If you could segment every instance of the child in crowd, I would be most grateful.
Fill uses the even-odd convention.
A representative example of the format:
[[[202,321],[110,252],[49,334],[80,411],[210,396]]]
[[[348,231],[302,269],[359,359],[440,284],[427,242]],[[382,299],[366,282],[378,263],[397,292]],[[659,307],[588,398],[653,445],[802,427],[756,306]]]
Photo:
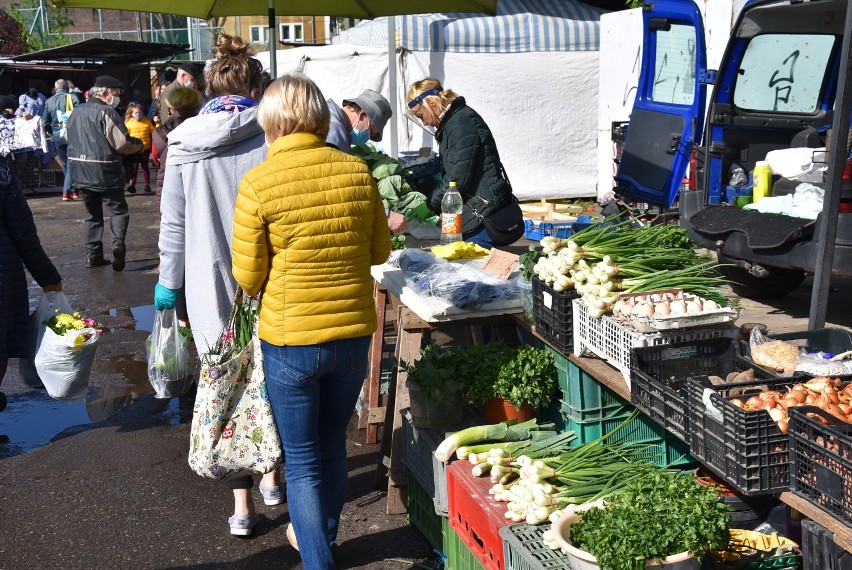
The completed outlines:
[[[156,126],[147,118],[141,105],[136,102],[130,102],[125,113],[125,124],[130,135],[141,140],[143,144],[143,150],[133,157],[134,161],[129,165],[128,180],[126,190],[131,193],[135,193],[136,178],[139,166],[141,165],[145,186],[143,190],[147,193],[152,192],[150,181],[149,158],[151,153],[152,135]]]

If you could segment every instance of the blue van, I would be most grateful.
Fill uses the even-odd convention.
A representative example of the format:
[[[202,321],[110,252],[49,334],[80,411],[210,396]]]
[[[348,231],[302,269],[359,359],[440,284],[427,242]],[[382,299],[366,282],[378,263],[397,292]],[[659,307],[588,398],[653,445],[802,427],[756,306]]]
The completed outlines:
[[[655,0],[646,2],[643,13],[645,27],[642,71],[616,180],[618,194],[632,200],[671,207],[677,200],[680,222],[700,246],[715,252],[737,295],[754,298],[780,297],[796,289],[808,273],[816,272],[821,224],[835,224],[821,213],[814,219],[796,216],[797,210],[769,214],[741,207],[751,196],[751,171],[771,151],[801,147],[814,163],[826,160],[824,150],[836,112],[849,123],[849,108],[842,112],[835,109],[840,77],[846,77],[850,59],[843,41],[849,0],[752,0],[744,6],[734,26],[718,71],[707,69],[702,19],[694,0]],[[852,276],[852,196],[838,176],[836,181],[811,180],[816,188],[832,188],[830,195],[837,204],[833,275]],[[770,196],[793,195],[800,181],[773,175]],[[844,158],[849,156],[849,142],[839,145]],[[714,86],[708,103],[705,96],[709,84]],[[689,185],[682,178],[690,165]],[[852,174],[852,160],[846,172]]]

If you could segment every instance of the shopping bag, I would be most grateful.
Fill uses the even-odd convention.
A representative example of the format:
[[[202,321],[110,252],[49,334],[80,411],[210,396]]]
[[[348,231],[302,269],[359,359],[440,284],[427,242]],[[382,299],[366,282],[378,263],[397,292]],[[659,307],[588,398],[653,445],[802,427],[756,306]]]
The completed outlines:
[[[85,397],[100,334],[99,328],[86,328],[70,331],[62,335],[58,335],[41,321],[39,324],[41,337],[38,342],[34,361],[36,370],[48,393],[53,398],[63,400],[76,400]],[[55,306],[63,313],[74,313],[64,293],[58,292]],[[42,297],[38,313],[42,313],[42,303],[48,302]],[[56,311],[49,311],[51,317]]]
[[[70,312],[71,308],[64,294],[44,293],[43,291],[35,311],[30,317],[30,325],[28,329],[28,357],[19,359],[18,366],[19,375],[25,384],[36,389],[44,389],[45,387],[39,376],[34,363],[35,355],[45,329],[43,322],[49,319],[54,315],[57,308],[63,312]]]
[[[191,439],[188,460],[192,469],[201,476],[219,479],[250,473],[262,474],[271,471],[281,459],[281,445],[268,397],[265,380],[259,339],[255,336],[249,344],[233,358],[220,365],[202,364],[191,427]]]
[[[174,309],[156,311],[152,331],[146,342],[148,379],[155,391],[155,398],[169,398],[183,394],[187,391],[194,381],[190,368],[189,357],[188,341],[180,332],[177,316]]]

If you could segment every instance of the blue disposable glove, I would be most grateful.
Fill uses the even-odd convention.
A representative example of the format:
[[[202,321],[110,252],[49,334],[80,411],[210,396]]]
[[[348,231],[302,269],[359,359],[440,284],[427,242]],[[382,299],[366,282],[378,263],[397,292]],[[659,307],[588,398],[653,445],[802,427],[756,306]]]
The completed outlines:
[[[177,290],[170,289],[158,283],[157,283],[154,290],[154,306],[155,310],[163,310],[172,309],[175,307],[177,298]]]

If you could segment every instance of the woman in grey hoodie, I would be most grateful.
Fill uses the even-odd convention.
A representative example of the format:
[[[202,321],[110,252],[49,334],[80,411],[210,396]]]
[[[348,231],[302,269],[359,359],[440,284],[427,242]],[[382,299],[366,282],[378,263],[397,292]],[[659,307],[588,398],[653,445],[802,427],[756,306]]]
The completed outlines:
[[[245,173],[265,159],[267,150],[264,133],[257,121],[257,101],[260,96],[262,65],[250,56],[250,46],[240,38],[221,34],[217,46],[217,57],[204,71],[208,99],[196,116],[188,119],[171,131],[168,137],[167,165],[161,199],[161,220],[159,240],[160,274],[155,290],[155,309],[174,309],[179,288],[185,286],[188,318],[199,355],[209,351],[225,327],[236,292],[236,284],[231,274],[231,242],[235,203],[239,182]],[[235,514],[228,519],[232,535],[248,536],[258,520],[251,495],[253,479],[249,476],[229,480],[235,499]],[[260,488],[266,504],[272,505],[284,502],[276,469],[262,477]]]

